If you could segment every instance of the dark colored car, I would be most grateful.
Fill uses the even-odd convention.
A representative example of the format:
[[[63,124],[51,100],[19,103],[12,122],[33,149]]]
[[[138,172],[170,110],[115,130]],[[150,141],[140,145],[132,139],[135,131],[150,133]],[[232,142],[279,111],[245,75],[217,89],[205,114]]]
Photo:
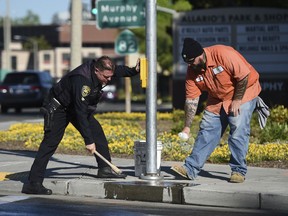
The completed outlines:
[[[16,112],[21,112],[21,108],[36,107],[41,107],[44,99],[48,93],[50,88],[53,86],[53,80],[51,76],[48,72],[32,71],[23,71],[19,72],[13,72],[7,73],[3,81],[0,86],[0,96],[1,112],[6,114],[9,108],[15,108]]]
[[[109,85],[105,86],[102,90],[103,90],[102,99],[102,100],[107,101],[113,101],[117,100],[117,98],[116,85]]]

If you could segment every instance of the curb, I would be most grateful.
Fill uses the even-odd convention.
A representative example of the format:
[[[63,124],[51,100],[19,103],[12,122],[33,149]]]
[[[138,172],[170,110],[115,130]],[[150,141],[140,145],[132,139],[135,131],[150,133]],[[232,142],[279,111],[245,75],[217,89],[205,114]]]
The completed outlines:
[[[221,191],[213,190],[206,190],[196,187],[200,184],[194,184],[181,183],[174,181],[151,182],[137,181],[132,181],[114,182],[105,180],[103,181],[84,181],[80,178],[67,181],[45,181],[44,185],[52,190],[54,195],[85,196],[94,197],[98,199],[114,199],[136,201],[156,202],[163,203],[179,204],[205,206],[257,209],[267,210],[288,211],[288,195],[284,194],[272,194],[268,193]],[[22,183],[10,181],[3,181],[1,187],[1,192],[9,192],[20,193],[22,187]]]

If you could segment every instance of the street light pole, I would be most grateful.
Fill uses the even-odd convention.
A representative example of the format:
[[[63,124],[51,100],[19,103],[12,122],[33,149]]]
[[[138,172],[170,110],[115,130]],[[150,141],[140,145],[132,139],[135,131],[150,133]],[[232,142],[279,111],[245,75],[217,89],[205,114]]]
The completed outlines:
[[[7,70],[11,70],[11,61],[10,52],[11,34],[11,30],[10,13],[10,4],[9,0],[6,0],[6,15],[4,19],[3,31],[4,33],[4,41],[5,59],[5,64],[3,64],[3,68]]]
[[[70,70],[74,69],[79,66],[82,62],[82,56],[81,52],[82,46],[82,1],[80,0],[72,0],[71,20],[71,43],[70,45],[71,49],[71,53]]]
[[[147,93],[146,104],[147,108],[146,129],[146,165],[146,174],[139,177],[146,180],[160,180],[163,178],[157,170],[157,110],[156,106],[157,102],[157,41],[156,33],[157,33],[156,23],[157,19],[156,4],[156,0],[147,0],[146,3],[146,47],[147,45],[146,53],[149,64],[148,65],[148,72]]]
[[[33,68],[34,70],[38,70],[38,44],[37,40],[34,39],[29,37],[18,35],[14,35],[13,39],[14,38],[16,40],[25,40],[31,43],[33,47]]]
[[[33,56],[34,58],[33,57],[34,70],[38,70],[38,42],[35,40],[31,40],[31,41],[33,45]]]

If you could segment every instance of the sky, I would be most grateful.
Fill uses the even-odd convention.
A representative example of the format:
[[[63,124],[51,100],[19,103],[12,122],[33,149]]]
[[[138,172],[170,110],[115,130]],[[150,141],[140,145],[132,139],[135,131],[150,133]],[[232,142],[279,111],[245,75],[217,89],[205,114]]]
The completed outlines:
[[[66,12],[69,10],[69,6],[70,0],[0,0],[0,16],[2,17],[6,15],[6,9],[7,1],[10,2],[10,16],[12,19],[16,18],[20,18],[24,17],[27,13],[28,10],[30,10],[35,14],[37,14],[40,18],[41,25],[42,24],[50,24],[53,16],[56,13],[62,12]],[[91,4],[90,3],[90,0],[82,0],[83,3]],[[89,6],[90,9],[90,4]]]

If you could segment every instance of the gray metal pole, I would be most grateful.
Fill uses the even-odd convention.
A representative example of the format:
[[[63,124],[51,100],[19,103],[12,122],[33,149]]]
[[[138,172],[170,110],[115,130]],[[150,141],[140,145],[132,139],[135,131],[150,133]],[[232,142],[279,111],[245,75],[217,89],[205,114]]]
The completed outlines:
[[[146,3],[146,54],[148,62],[148,79],[147,90],[146,105],[147,109],[146,124],[146,175],[140,177],[144,179],[151,180],[158,179],[159,176],[157,172],[157,130],[156,126],[157,114],[156,110],[157,110],[156,104],[157,99],[156,95],[157,91],[157,70],[156,72],[157,64],[157,45],[156,22],[157,24],[156,15],[156,0],[147,0]]]
[[[33,61],[34,65],[34,70],[38,70],[38,42],[36,40],[32,39],[31,38],[31,42],[33,43],[33,50],[34,60],[33,59],[34,63]]]
[[[11,55],[10,49],[11,37],[11,30],[10,13],[10,0],[6,0],[6,15],[4,19],[4,36],[4,41],[5,59],[5,64],[3,64],[3,68],[9,71],[11,70],[11,59],[10,55]]]
[[[82,45],[82,1],[80,0],[72,0],[71,20],[71,53],[70,68],[71,70],[75,68],[81,64],[82,62],[82,51],[81,53]]]

